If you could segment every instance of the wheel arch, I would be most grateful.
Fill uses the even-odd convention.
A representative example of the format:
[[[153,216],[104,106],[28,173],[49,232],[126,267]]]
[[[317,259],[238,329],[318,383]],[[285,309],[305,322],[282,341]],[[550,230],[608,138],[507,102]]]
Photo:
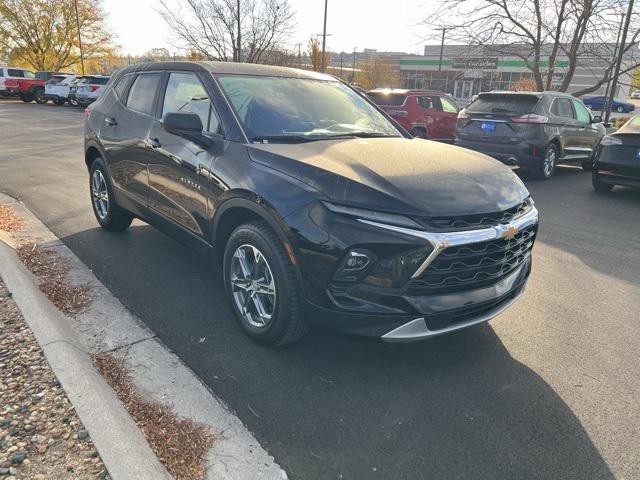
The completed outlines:
[[[85,165],[89,171],[93,162],[98,158],[102,158],[106,161],[105,153],[103,149],[97,142],[93,141],[89,141],[86,145],[85,150]]]

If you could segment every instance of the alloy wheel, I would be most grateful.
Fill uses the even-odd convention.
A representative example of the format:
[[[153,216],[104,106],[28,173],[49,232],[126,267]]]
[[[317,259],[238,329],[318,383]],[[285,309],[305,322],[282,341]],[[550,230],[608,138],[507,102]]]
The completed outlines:
[[[264,255],[253,245],[244,244],[238,247],[234,253],[231,261],[230,276],[232,293],[237,307],[245,321],[255,328],[263,328],[269,325],[275,312],[276,304],[276,288],[271,268]]]
[[[100,170],[96,169],[92,176],[92,197],[95,210],[100,220],[105,220],[109,213],[109,197],[105,178]]]
[[[545,154],[543,168],[543,172],[546,178],[552,175],[555,168],[556,160],[556,156],[557,156],[555,148],[550,147]]]

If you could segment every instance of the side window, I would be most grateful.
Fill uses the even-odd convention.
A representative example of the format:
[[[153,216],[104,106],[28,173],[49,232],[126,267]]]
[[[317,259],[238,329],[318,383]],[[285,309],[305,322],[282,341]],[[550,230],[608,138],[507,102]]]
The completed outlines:
[[[114,86],[114,90],[117,96],[120,100],[124,102],[126,100],[124,96],[127,87],[131,78],[131,75],[126,75],[124,76],[118,80],[117,84]]]
[[[418,104],[423,108],[431,110],[440,110],[438,101],[434,97],[428,96],[421,96],[419,97],[418,98]]]
[[[2,68],[0,68],[0,78],[4,77],[5,76],[4,73],[4,69]]]
[[[552,106],[551,111],[554,115],[566,118],[570,118],[573,119],[574,117],[573,109],[571,105],[571,101],[567,98],[556,98]]]
[[[194,113],[200,117],[203,125],[204,131],[212,133],[221,133],[220,123],[211,101],[205,89],[197,76],[192,73],[174,73],[170,74],[164,98],[162,113],[163,116],[167,113],[183,112]]]
[[[135,111],[146,114],[151,115],[153,110],[153,104],[160,77],[160,73],[150,73],[148,74],[139,74],[136,78],[132,86],[126,103],[127,107]]]
[[[8,76],[13,77],[25,78],[24,71],[22,70],[12,69],[8,69]]]
[[[458,105],[452,100],[448,97],[440,97],[441,105],[442,103],[442,108],[444,112],[454,113],[458,113],[459,109]]]
[[[591,123],[591,115],[587,109],[582,103],[577,100],[572,100],[578,121],[585,123]]]

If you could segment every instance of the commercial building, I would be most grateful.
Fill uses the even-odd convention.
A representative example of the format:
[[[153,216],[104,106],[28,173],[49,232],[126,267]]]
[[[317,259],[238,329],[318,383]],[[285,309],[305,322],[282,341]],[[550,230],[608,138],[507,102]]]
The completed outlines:
[[[510,49],[523,48],[522,46],[487,46],[445,45],[442,54],[440,45],[426,45],[423,56],[404,56],[399,59],[399,66],[403,88],[424,88],[444,91],[451,94],[457,101],[466,102],[479,92],[493,90],[507,90],[513,85],[532,76],[523,59],[508,53]],[[595,85],[602,76],[609,62],[601,59],[608,54],[610,59],[615,48],[613,44],[584,46],[593,54],[580,55],[580,60],[567,91],[573,93]],[[569,64],[568,58],[559,55],[555,63],[552,88],[557,88],[564,80]],[[620,77],[621,84],[615,95],[625,97],[630,93],[631,74],[625,74]],[[542,70],[548,66],[548,58],[551,48],[543,48],[543,55],[540,63]],[[624,56],[624,64],[639,63],[638,54],[631,53]],[[589,95],[605,94],[605,84]]]

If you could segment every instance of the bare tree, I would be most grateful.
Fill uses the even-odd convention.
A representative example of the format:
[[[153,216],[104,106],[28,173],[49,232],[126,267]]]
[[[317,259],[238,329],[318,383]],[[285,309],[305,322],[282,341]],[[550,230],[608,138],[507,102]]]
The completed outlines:
[[[422,23],[434,30],[445,28],[449,39],[475,47],[482,46],[487,55],[507,55],[521,59],[530,72],[538,90],[549,90],[553,88],[567,92],[578,67],[596,70],[600,76],[594,84],[575,93],[581,95],[595,91],[610,80],[614,69],[614,47],[620,24],[619,14],[628,0],[438,0],[437,6]],[[626,62],[620,73],[629,73],[640,66],[640,56],[637,51],[640,40],[640,21],[634,17],[625,49]],[[561,71],[563,76],[556,75]]]
[[[261,63],[270,51],[291,34],[294,24],[294,13],[287,0],[179,0],[177,8],[172,7],[175,2],[161,0],[158,11],[179,41],[187,46],[191,51],[196,52],[211,60]]]

